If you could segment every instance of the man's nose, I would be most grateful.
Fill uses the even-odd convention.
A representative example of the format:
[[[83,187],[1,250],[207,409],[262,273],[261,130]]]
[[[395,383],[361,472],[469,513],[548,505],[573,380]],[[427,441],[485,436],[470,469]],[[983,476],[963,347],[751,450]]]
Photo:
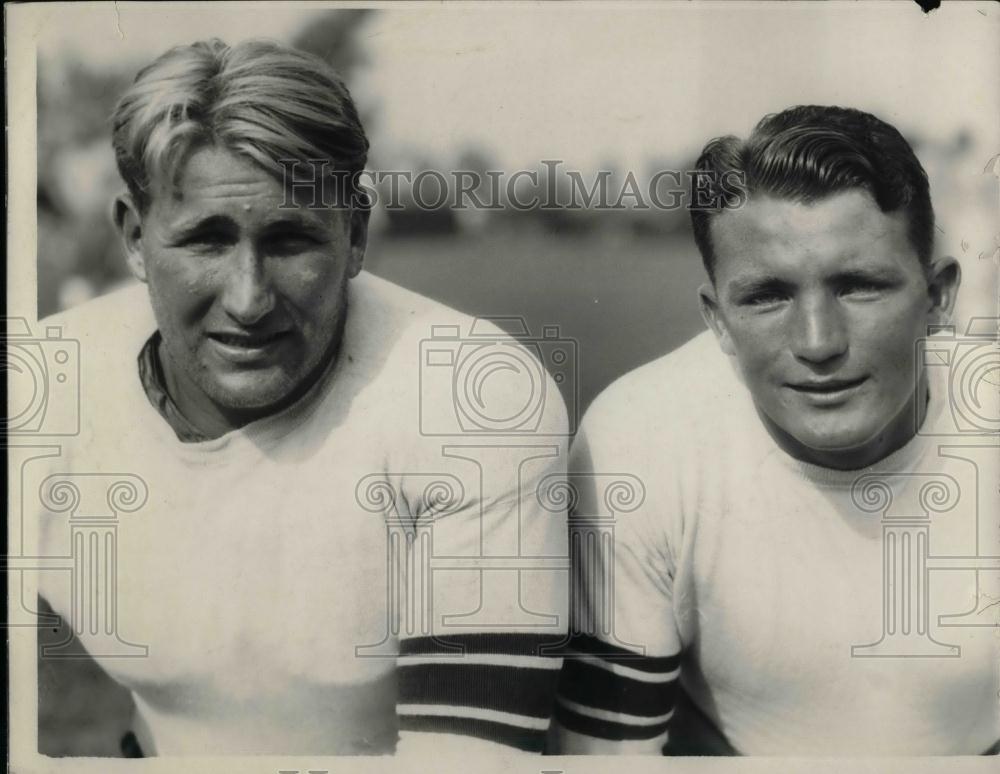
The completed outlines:
[[[836,359],[846,353],[848,346],[847,323],[836,299],[823,296],[805,300],[801,305],[793,322],[792,341],[793,352],[797,359],[813,364],[822,364]]]
[[[273,310],[275,303],[274,293],[262,258],[253,246],[240,244],[233,256],[226,279],[222,297],[222,303],[225,310],[235,321],[244,326],[251,326],[259,322]]]

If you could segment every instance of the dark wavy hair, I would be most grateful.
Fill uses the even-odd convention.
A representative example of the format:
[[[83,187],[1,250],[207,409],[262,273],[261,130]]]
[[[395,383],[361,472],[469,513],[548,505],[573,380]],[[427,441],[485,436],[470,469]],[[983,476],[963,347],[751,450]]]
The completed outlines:
[[[714,207],[690,210],[694,236],[708,274],[714,283],[715,256],[710,231],[711,219],[727,209],[739,206],[758,192],[807,204],[849,189],[863,189],[871,195],[884,214],[904,209],[908,219],[908,236],[923,266],[929,265],[934,241],[934,216],[926,173],[905,138],[892,126],[866,112],[839,106],[796,106],[763,118],[745,141],[732,135],[714,139],[705,146],[695,166],[706,175],[700,176],[701,196],[706,196],[705,184]],[[743,178],[745,197],[735,197],[720,184],[724,175],[735,173]]]

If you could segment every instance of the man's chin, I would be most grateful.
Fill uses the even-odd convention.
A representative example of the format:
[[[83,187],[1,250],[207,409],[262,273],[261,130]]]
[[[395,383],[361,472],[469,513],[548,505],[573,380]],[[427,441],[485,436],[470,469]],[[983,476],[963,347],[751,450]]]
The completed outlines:
[[[258,413],[264,416],[278,410],[288,403],[294,387],[284,379],[265,379],[258,376],[240,375],[240,378],[219,380],[205,391],[214,403],[225,411],[237,413]]]
[[[807,456],[819,464],[830,467],[852,469],[866,467],[874,462],[873,452],[879,445],[880,434],[877,430],[865,429],[854,429],[841,427],[837,428],[804,430],[790,435],[805,452]]]
[[[860,452],[869,446],[873,441],[871,437],[845,433],[827,434],[819,434],[807,433],[795,437],[800,444],[810,449],[823,453],[829,453],[848,454],[855,451]]]
[[[803,417],[797,417],[797,421],[778,422],[772,419],[766,422],[771,435],[790,453],[797,458],[827,467],[844,468],[864,467],[872,462],[872,449],[879,445],[882,429],[862,422],[851,422],[851,417],[843,415],[824,417],[823,421],[803,421]]]

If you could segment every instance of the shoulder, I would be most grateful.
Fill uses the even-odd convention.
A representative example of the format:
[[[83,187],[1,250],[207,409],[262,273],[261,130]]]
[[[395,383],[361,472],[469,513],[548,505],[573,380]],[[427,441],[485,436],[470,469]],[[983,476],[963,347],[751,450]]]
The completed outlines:
[[[402,287],[363,270],[358,276],[351,280],[348,286],[348,326],[346,335],[368,340],[373,338],[390,341],[412,324],[415,319],[436,309],[447,310],[445,306],[427,297]]]
[[[591,441],[609,444],[622,452],[633,454],[644,454],[641,443],[644,439],[653,442],[682,434],[692,434],[697,437],[711,429],[714,434],[719,428],[719,418],[731,410],[734,404],[746,396],[733,360],[722,352],[713,334],[705,330],[677,349],[620,377],[598,396],[585,414],[581,429]]]
[[[353,364],[353,368],[367,380],[379,376],[396,375],[400,366],[407,366],[412,374],[417,361],[417,349],[422,338],[429,336],[433,325],[441,325],[463,319],[464,315],[440,303],[367,272],[363,271],[349,283],[347,319],[342,348]]]
[[[391,391],[394,406],[419,414],[421,434],[437,435],[539,434],[566,435],[567,429],[566,409],[558,388],[544,365],[548,342],[526,335],[521,342],[490,318],[474,317],[364,272],[352,282],[346,339],[385,389]]]
[[[44,319],[40,323],[40,328],[68,340],[78,341],[88,357],[101,357],[116,353],[127,353],[127,357],[135,357],[145,342],[156,329],[156,325],[145,284],[130,284],[125,287]]]
[[[451,307],[365,271],[349,283],[347,339],[361,346],[361,351],[388,350],[396,349],[402,339],[419,341],[426,337],[435,336],[467,335],[477,319]],[[502,335],[498,328],[484,324],[482,329]]]
[[[84,433],[88,437],[97,422],[107,423],[108,418],[125,420],[135,402],[141,398],[136,362],[143,345],[157,329],[145,285],[131,285],[40,321],[35,333],[47,369],[54,372],[54,380],[45,380],[49,384],[45,415],[45,425],[76,429],[69,436]]]

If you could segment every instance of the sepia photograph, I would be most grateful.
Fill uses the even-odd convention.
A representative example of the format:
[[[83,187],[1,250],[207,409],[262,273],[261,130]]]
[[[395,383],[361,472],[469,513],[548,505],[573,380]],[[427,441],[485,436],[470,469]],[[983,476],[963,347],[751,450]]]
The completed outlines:
[[[818,771],[991,769],[1000,750],[1000,5],[983,2],[736,2],[528,3],[115,2],[6,4],[8,258],[4,327],[8,688],[6,740],[13,772],[326,772],[366,766],[564,774],[604,770],[612,754],[641,770],[668,756],[679,770]]]

